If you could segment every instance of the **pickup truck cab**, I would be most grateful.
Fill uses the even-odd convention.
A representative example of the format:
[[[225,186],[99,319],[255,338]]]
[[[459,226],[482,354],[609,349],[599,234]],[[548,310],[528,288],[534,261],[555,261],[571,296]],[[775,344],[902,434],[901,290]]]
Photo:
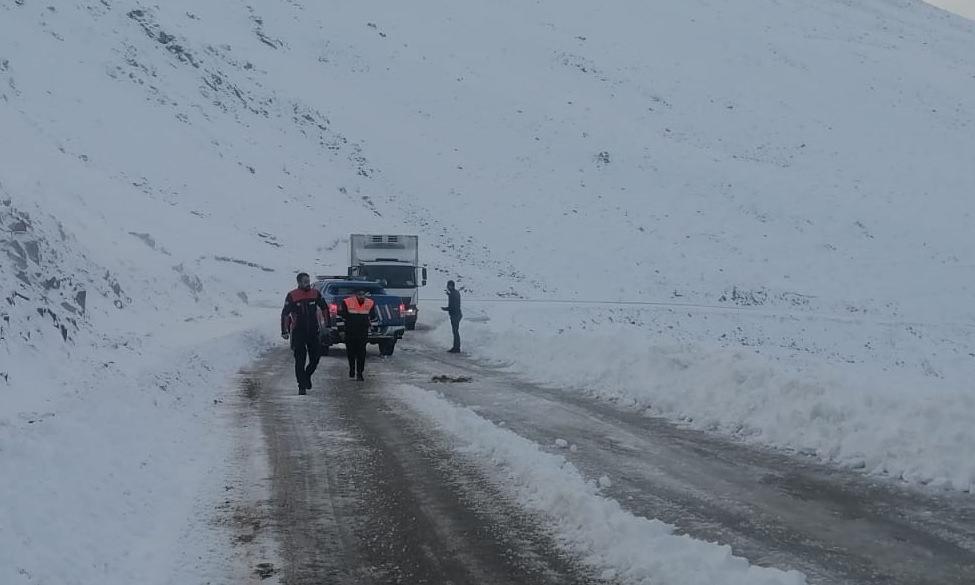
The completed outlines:
[[[368,343],[378,345],[381,355],[388,356],[393,354],[397,340],[402,338],[406,330],[405,319],[406,308],[400,295],[388,295],[382,285],[376,281],[354,278],[330,277],[319,280],[315,284],[329,308],[329,327],[322,334],[323,353],[327,353],[329,345],[345,342],[344,321],[338,311],[339,303],[359,290],[363,290],[374,301],[380,320],[371,327],[368,339]]]

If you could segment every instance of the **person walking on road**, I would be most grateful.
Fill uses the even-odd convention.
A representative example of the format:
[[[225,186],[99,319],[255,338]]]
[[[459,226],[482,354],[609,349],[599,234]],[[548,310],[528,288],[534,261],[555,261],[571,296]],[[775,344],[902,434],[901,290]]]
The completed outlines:
[[[448,306],[441,309],[448,312],[452,328],[453,336],[453,344],[448,353],[460,353],[460,342],[459,327],[462,317],[460,293],[456,288],[453,280],[448,280],[446,292],[448,299]]]
[[[305,395],[307,390],[312,388],[311,377],[316,369],[321,355],[320,332],[326,324],[329,312],[325,301],[318,290],[311,287],[310,276],[303,272],[297,275],[298,287],[287,294],[281,316],[281,337],[286,340],[290,339],[295,361],[295,373],[300,395]]]
[[[345,325],[345,342],[349,365],[349,378],[355,377],[359,381],[365,380],[363,376],[365,364],[369,331],[372,324],[379,321],[379,315],[374,301],[366,296],[365,291],[360,289],[353,295],[343,299],[339,307],[339,315],[343,317]]]

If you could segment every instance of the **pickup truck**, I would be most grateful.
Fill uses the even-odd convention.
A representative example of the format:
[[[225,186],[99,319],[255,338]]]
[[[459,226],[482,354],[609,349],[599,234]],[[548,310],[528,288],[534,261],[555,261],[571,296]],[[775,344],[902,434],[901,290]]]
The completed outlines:
[[[384,356],[392,356],[397,341],[402,338],[406,330],[405,319],[406,308],[400,295],[388,295],[380,283],[363,279],[343,277],[321,277],[315,284],[329,308],[329,325],[322,333],[321,337],[323,353],[327,355],[330,345],[345,342],[344,321],[338,313],[339,303],[359,290],[364,290],[375,303],[377,311],[380,317],[378,323],[374,324],[370,330],[368,342],[379,346],[380,354]]]

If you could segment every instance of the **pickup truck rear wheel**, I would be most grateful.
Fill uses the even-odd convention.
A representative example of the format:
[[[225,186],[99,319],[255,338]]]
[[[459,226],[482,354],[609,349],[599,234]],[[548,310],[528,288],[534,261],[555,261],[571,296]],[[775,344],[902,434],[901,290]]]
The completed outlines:
[[[391,356],[394,352],[396,341],[394,340],[390,340],[386,341],[380,341],[378,345],[379,345],[380,355],[385,356]]]

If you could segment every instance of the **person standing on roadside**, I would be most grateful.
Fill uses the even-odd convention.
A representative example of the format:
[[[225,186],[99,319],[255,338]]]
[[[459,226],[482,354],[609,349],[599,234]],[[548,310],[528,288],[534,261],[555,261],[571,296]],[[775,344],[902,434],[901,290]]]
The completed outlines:
[[[303,272],[296,276],[298,287],[287,294],[281,317],[281,335],[283,339],[290,340],[295,360],[295,373],[300,395],[305,395],[307,390],[312,388],[311,377],[317,367],[321,355],[320,332],[325,327],[329,313],[327,304],[318,290],[311,286],[310,276]]]
[[[456,288],[454,280],[448,280],[447,285],[446,292],[448,299],[448,306],[441,308],[448,313],[452,327],[453,337],[453,344],[448,353],[460,353],[460,342],[459,327],[462,317],[460,293]]]
[[[360,381],[364,380],[363,376],[370,328],[372,324],[379,321],[379,315],[374,300],[367,297],[365,290],[359,289],[352,295],[346,298],[340,303],[338,311],[344,322],[345,342],[349,365],[349,378],[355,377]]]

